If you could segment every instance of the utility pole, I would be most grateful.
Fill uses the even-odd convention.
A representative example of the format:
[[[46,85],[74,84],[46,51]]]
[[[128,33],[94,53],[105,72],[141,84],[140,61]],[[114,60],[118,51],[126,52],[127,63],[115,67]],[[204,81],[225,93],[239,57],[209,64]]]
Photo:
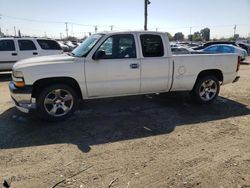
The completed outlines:
[[[235,37],[237,26],[238,25],[234,25],[234,36],[232,37]]]
[[[14,34],[16,38],[16,27],[14,25]]]
[[[114,26],[112,24],[110,27],[111,31],[113,31]]]
[[[60,38],[62,41],[62,33],[60,33]]]
[[[66,28],[66,36],[68,39],[68,22],[65,22]]]
[[[156,28],[156,32],[158,32],[158,28]]]
[[[148,5],[152,3],[148,0],[144,0],[144,30],[146,31],[149,29],[147,28],[148,22]]]
[[[94,26],[95,30],[95,32],[96,34],[98,30],[98,26]]]
[[[192,44],[192,38],[193,40],[192,33],[192,27],[190,27],[190,39]]]

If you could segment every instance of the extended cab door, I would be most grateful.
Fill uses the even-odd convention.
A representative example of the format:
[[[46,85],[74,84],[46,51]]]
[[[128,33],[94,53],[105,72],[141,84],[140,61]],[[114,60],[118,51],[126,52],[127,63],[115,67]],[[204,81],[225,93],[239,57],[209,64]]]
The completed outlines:
[[[3,39],[1,40],[0,41],[0,71],[3,70],[11,70],[13,65],[18,59],[18,54],[16,50],[15,44],[13,39]]]
[[[152,34],[144,33],[146,34],[139,34],[139,40],[141,44],[141,92],[144,93],[163,92],[168,91],[170,87],[170,83],[172,72],[170,70],[170,64],[172,60],[172,58],[168,52],[169,52],[167,44],[169,44],[169,43],[166,36],[165,38],[164,35]]]
[[[106,38],[102,44],[98,47],[93,56],[91,54],[91,57],[86,59],[85,64],[86,83],[87,85],[88,97],[92,97],[111,96],[131,94],[139,93],[140,89],[140,59],[138,59],[137,50],[137,44],[134,39],[136,39],[134,34],[117,34],[106,37]]]
[[[37,48],[32,40],[28,39],[18,39],[17,41],[19,49],[18,55],[20,60],[23,59],[34,57],[38,55]]]

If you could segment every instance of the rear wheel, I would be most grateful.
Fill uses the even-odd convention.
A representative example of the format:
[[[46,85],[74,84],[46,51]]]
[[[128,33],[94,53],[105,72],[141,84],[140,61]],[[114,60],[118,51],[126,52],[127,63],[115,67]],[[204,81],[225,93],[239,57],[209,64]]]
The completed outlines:
[[[53,85],[48,87],[43,90],[37,99],[37,101],[38,109],[42,118],[48,120],[55,121],[62,120],[66,118],[72,114],[75,110],[77,106],[78,100],[78,98],[76,92],[70,87],[66,85],[62,84],[56,84],[58,85]]]
[[[200,78],[195,85],[194,90],[193,88],[192,95],[193,97],[196,102],[204,104],[213,102],[217,97],[219,93],[220,89],[220,84],[218,80],[215,76],[205,76],[201,78]]]

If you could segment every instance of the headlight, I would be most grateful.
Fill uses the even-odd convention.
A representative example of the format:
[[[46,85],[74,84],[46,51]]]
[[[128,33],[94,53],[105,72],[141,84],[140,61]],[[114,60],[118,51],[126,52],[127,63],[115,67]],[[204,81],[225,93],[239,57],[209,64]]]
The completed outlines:
[[[23,78],[23,73],[20,71],[16,71],[14,69],[12,73],[13,77],[19,78]]]
[[[12,75],[12,79],[15,85],[15,86],[20,87],[24,87],[25,85],[23,74],[21,71],[14,71],[13,69]]]

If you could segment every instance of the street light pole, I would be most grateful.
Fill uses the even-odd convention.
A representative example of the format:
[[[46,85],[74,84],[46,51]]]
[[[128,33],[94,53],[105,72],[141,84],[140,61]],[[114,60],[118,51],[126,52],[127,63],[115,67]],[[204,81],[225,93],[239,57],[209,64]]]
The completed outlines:
[[[146,31],[149,29],[147,28],[148,22],[148,6],[151,2],[148,0],[144,0],[144,30]]]

